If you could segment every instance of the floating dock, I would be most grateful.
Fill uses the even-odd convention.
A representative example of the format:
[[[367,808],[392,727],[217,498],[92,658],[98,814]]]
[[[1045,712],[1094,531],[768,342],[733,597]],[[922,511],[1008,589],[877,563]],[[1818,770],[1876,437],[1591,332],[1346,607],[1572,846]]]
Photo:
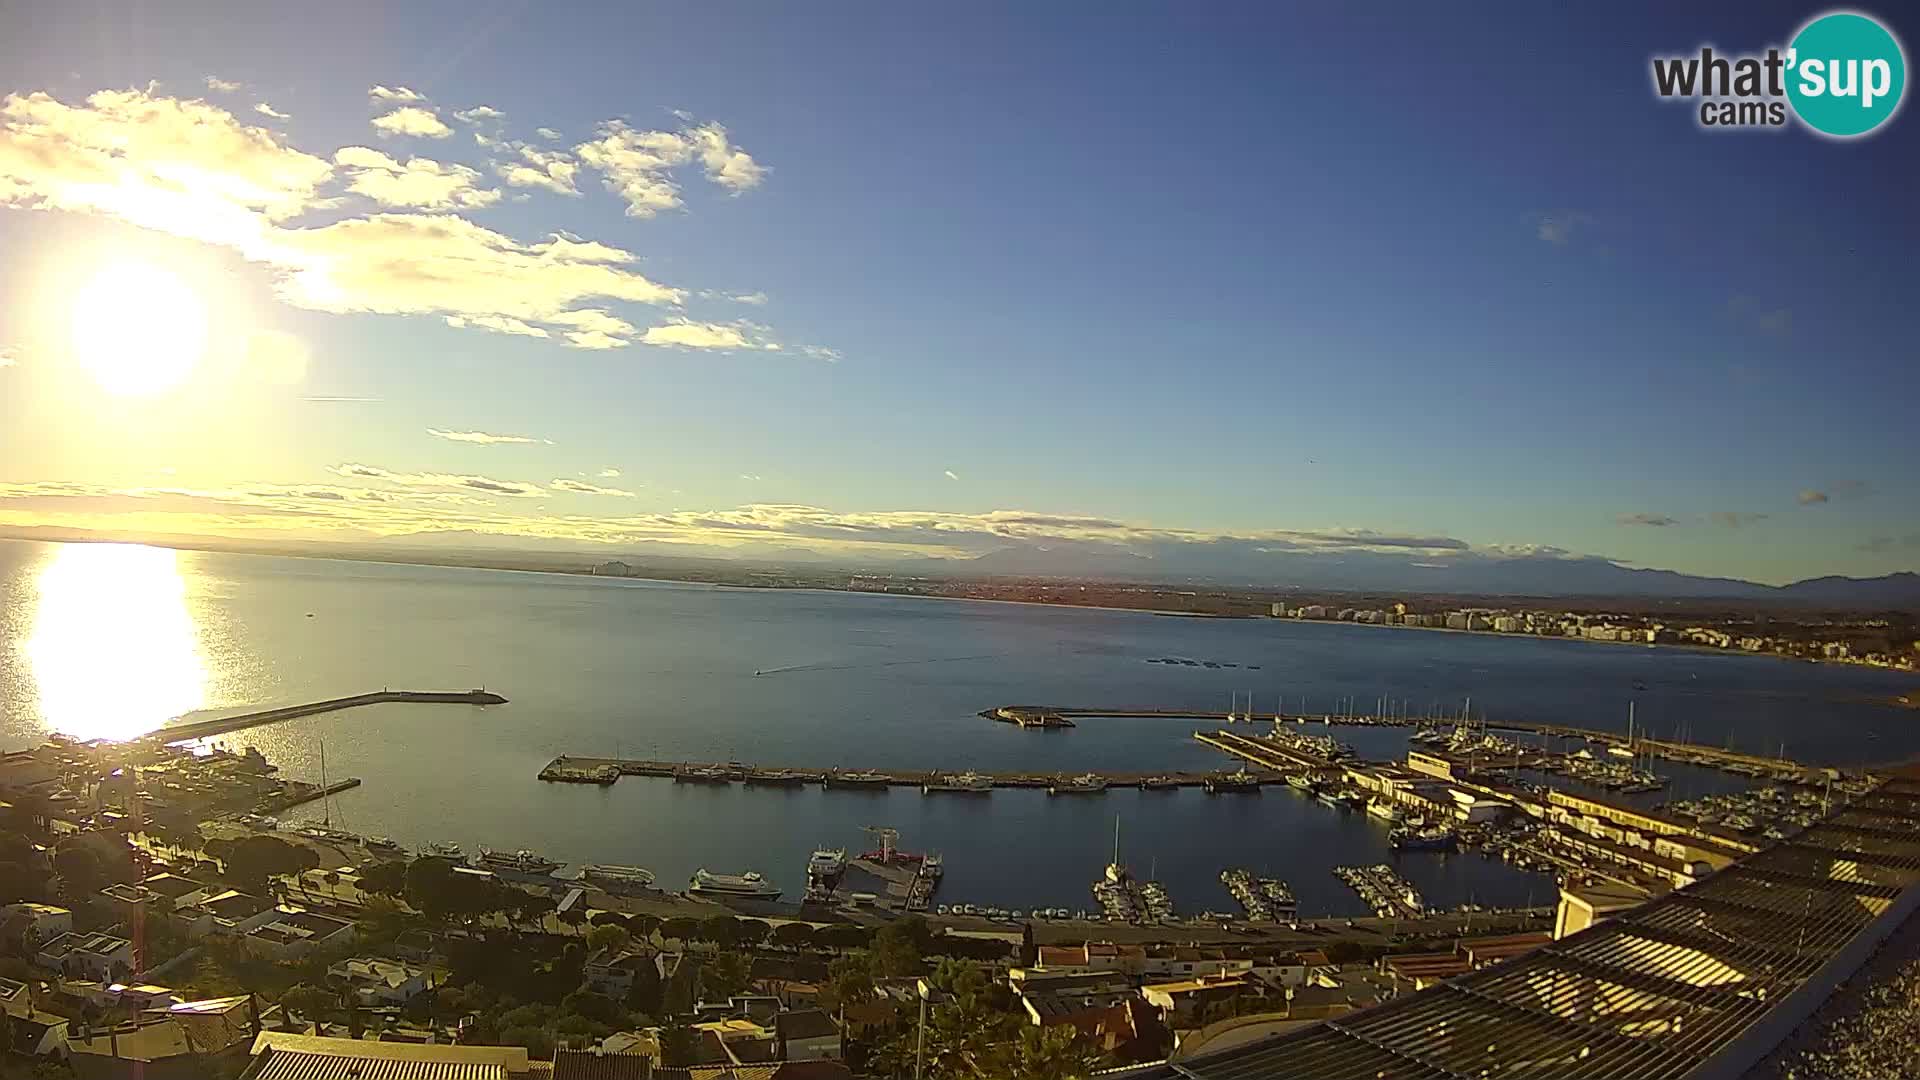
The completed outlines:
[[[777,773],[795,782],[778,786],[823,786],[846,791],[850,786],[836,782],[841,776],[865,774],[866,770],[749,766],[736,762],[700,762],[563,756],[555,759],[540,771],[539,778],[546,781],[605,785],[614,778],[632,776],[674,779],[684,783],[706,785],[754,784],[754,777]],[[1210,772],[1153,772],[1143,771],[1066,774],[1047,772],[972,772],[992,788],[1046,789],[1072,786],[1090,774],[1109,788],[1145,788],[1198,787],[1232,774],[1225,770]],[[968,772],[964,770],[890,769],[858,787],[883,788],[936,786]],[[1250,769],[1247,776],[1259,784],[1284,784],[1284,775],[1278,770]],[[1073,794],[1092,794],[1105,789],[1089,788]]]
[[[505,704],[508,700],[501,695],[480,689],[461,691],[416,691],[383,689],[375,692],[162,727],[133,741],[158,745],[191,741],[272,723],[369,705],[391,703],[431,703],[485,705]]]

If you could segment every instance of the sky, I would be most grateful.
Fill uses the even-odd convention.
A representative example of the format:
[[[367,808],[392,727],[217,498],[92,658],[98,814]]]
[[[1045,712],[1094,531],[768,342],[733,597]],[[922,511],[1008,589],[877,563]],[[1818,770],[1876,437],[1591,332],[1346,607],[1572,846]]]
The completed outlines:
[[[1178,558],[1184,550],[1392,552],[1414,559],[1583,557],[1769,582],[1920,568],[1920,478],[1916,478],[1916,127],[1908,109],[1867,140],[1832,142],[1802,129],[1711,133],[1649,88],[1651,55],[1781,46],[1820,6],[1482,6],[1222,5],[369,4],[13,4],[0,11],[0,527],[358,542],[449,534],[581,548],[966,557],[1021,544]]]

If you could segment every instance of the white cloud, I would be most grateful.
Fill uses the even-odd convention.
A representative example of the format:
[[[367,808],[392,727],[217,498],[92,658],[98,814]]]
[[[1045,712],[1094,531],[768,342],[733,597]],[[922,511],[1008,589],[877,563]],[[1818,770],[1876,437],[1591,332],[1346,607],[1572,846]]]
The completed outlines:
[[[172,99],[134,90],[96,92],[81,106],[69,106],[42,92],[0,99],[0,205],[107,215],[139,226],[237,249],[255,259],[268,250],[272,224],[302,212],[317,200],[316,191],[333,173],[327,161],[284,145],[271,130],[245,125],[225,110],[201,101]]]
[[[744,481],[755,482],[763,480],[763,477],[757,474],[740,474],[738,478]]]
[[[206,76],[204,80],[206,86],[209,91],[220,93],[233,93],[238,91],[242,88],[240,83],[220,79],[214,76]]]
[[[551,334],[544,328],[531,325],[521,320],[508,317],[491,315],[480,315],[466,316],[450,315],[444,317],[446,324],[457,329],[472,327],[500,333],[546,339]]]
[[[953,470],[949,469],[944,471],[945,477],[951,480],[957,481],[960,479],[956,473]]]
[[[519,159],[495,162],[495,171],[511,186],[523,188],[541,188],[558,194],[578,196],[579,192],[576,183],[579,165],[570,155],[560,151],[547,151],[521,143],[497,143],[493,144],[513,151]]]
[[[505,118],[505,113],[497,109],[485,105],[481,105],[465,110],[456,110],[452,113],[456,119],[466,124],[478,124],[483,122],[501,120]]]
[[[369,95],[371,99],[378,101],[409,103],[426,101],[425,96],[407,87],[390,88],[382,85],[377,85],[369,89]]]
[[[497,203],[503,195],[499,190],[477,187],[482,175],[478,171],[460,164],[445,164],[426,158],[412,157],[404,165],[382,152],[364,147],[347,147],[335,153],[335,165],[347,171],[350,191],[365,195],[386,206],[428,209],[479,208]]]
[[[428,428],[427,433],[432,436],[451,441],[479,445],[526,444],[542,444],[551,445],[551,441],[527,436],[491,433],[479,431],[462,431]]]
[[[662,325],[650,327],[638,338],[643,344],[687,348],[733,350],[746,349],[761,349],[778,350],[777,344],[752,339],[749,335],[757,333],[759,328],[747,323],[727,324],[698,322],[683,318],[675,318]]]
[[[345,146],[330,158],[304,153],[271,128],[249,125],[215,104],[132,90],[99,92],[72,106],[41,92],[0,97],[0,207],[85,213],[226,248],[266,268],[278,296],[293,306],[325,312],[433,316],[456,327],[548,339],[585,349],[614,349],[635,342],[688,348],[779,350],[768,329],[747,321],[708,323],[678,318],[642,331],[620,303],[680,307],[689,293],[636,272],[633,252],[561,232],[531,243],[479,225],[458,213],[505,197],[478,185],[479,170],[424,158],[404,160],[367,146]],[[337,205],[343,189],[400,209],[295,225],[301,214]],[[516,162],[540,163],[548,180],[564,189],[573,179],[564,152],[513,150]],[[407,100],[412,91],[377,88],[381,100]],[[684,154],[693,154],[683,136],[659,132]]]
[[[561,133],[554,129],[546,127],[536,128],[536,133],[540,138],[552,141],[557,141],[563,138]]]
[[[0,369],[11,367],[17,365],[17,354],[14,347],[0,345]]]
[[[622,474],[621,470],[617,468],[609,466],[599,471],[598,475],[600,478],[609,479],[619,478]]]
[[[409,136],[431,138],[444,138],[451,135],[451,130],[431,109],[415,106],[405,106],[375,118],[370,123],[383,136]]]
[[[770,300],[765,292],[751,292],[753,293],[734,294],[728,298],[735,302],[757,306],[764,306]]]
[[[634,497],[634,492],[617,488],[605,487],[577,480],[556,477],[548,486],[555,490],[580,494],[629,498]]]
[[[602,124],[597,138],[573,148],[581,161],[603,174],[606,186],[628,203],[627,215],[644,219],[681,206],[680,189],[670,173],[698,158],[709,180],[737,194],[760,184],[766,171],[748,154],[732,145],[724,128],[716,124],[690,126],[678,132],[634,130],[622,121],[612,120]]]
[[[836,364],[844,355],[837,349],[821,346],[807,345],[799,347],[802,354],[811,359],[817,359]]]
[[[528,482],[498,480],[484,476],[428,473],[402,473],[363,464],[347,463],[332,467],[328,471],[343,477],[373,479],[401,487],[470,492],[511,497],[537,497],[545,493],[540,485]]]
[[[276,110],[270,103],[262,102],[254,105],[254,110],[257,114],[278,120],[285,120],[289,118],[287,114]]]
[[[631,342],[627,339],[613,336],[601,331],[574,331],[564,334],[568,341],[573,347],[591,350],[606,350],[626,347]]]

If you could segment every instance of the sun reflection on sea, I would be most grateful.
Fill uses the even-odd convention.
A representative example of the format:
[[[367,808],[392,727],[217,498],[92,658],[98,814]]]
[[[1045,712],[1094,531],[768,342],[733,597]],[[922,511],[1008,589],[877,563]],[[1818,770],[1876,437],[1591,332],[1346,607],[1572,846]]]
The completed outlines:
[[[72,544],[62,546],[40,572],[34,624],[25,648],[37,686],[41,718],[53,730],[80,740],[132,738],[162,726],[168,719],[206,706],[207,676],[198,629],[188,607],[185,582],[173,550],[128,545]]]

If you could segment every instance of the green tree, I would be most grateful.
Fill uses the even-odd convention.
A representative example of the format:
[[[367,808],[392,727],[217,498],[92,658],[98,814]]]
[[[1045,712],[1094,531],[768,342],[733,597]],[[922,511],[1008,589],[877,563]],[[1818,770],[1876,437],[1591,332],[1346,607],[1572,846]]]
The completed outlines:
[[[719,915],[704,920],[699,924],[698,937],[702,940],[710,942],[723,949],[730,947],[738,940],[737,920],[733,916]]]
[[[876,992],[869,962],[864,955],[855,954],[836,958],[829,966],[826,987],[830,1005],[835,1011],[840,1024],[844,1029],[846,1008],[871,999]]]
[[[715,999],[732,997],[746,991],[751,981],[752,962],[746,953],[735,951],[724,951],[702,968],[702,982],[704,994]]]
[[[669,1018],[659,1033],[661,1052],[661,1063],[667,1067],[685,1067],[693,1064],[696,1042],[695,1033],[682,1017],[676,1015]]]
[[[604,949],[616,954],[627,948],[631,944],[632,936],[625,926],[617,924],[604,924],[595,926],[588,932],[587,939],[588,949],[596,951]]]
[[[363,892],[397,899],[404,896],[408,863],[396,861],[388,861],[373,864],[361,870],[357,887]]]
[[[653,934],[660,928],[662,921],[658,916],[641,913],[629,916],[627,922],[628,928],[638,940],[650,940]]]
[[[222,860],[228,877],[241,889],[255,891],[267,888],[272,879],[299,874],[319,866],[318,856],[311,848],[289,843],[271,835],[253,835],[242,838],[230,847]]]
[[[769,937],[773,945],[797,951],[805,949],[814,943],[814,930],[809,924],[798,921],[785,923],[774,929]]]
[[[108,884],[106,872],[97,854],[83,843],[71,839],[55,848],[53,859],[54,870],[60,881],[62,895],[77,903],[89,900],[102,888]]]
[[[736,920],[736,940],[738,944],[751,948],[763,944],[769,937],[773,929],[771,923],[761,919],[745,918]]]
[[[630,1010],[649,1015],[659,1015],[662,1005],[662,986],[656,965],[650,961],[636,965],[634,982],[625,1003]]]
[[[997,1045],[987,1057],[987,1067],[982,1076],[1004,1077],[1010,1080],[1084,1080],[1103,1063],[1103,1055],[1097,1047],[1069,1025],[1033,1026],[1019,1027],[1017,1035]]]
[[[544,1027],[522,1026],[503,1028],[500,1033],[501,1042],[505,1045],[526,1047],[532,1059],[551,1059],[554,1048],[554,1040]]]
[[[615,911],[594,911],[588,919],[590,925],[596,927],[606,925],[618,925],[624,927],[628,926],[628,917],[622,913]]]
[[[932,936],[924,920],[916,916],[909,916],[884,926],[875,933],[868,955],[875,978],[898,977],[920,974],[924,969],[924,957]]]
[[[699,933],[700,923],[692,918],[676,916],[665,920],[659,927],[659,931],[665,939],[684,942],[694,939]]]
[[[337,1004],[337,995],[332,991],[306,983],[297,983],[281,995],[280,1003],[288,1011],[299,1014],[302,1018],[317,1018],[329,1013]]]

